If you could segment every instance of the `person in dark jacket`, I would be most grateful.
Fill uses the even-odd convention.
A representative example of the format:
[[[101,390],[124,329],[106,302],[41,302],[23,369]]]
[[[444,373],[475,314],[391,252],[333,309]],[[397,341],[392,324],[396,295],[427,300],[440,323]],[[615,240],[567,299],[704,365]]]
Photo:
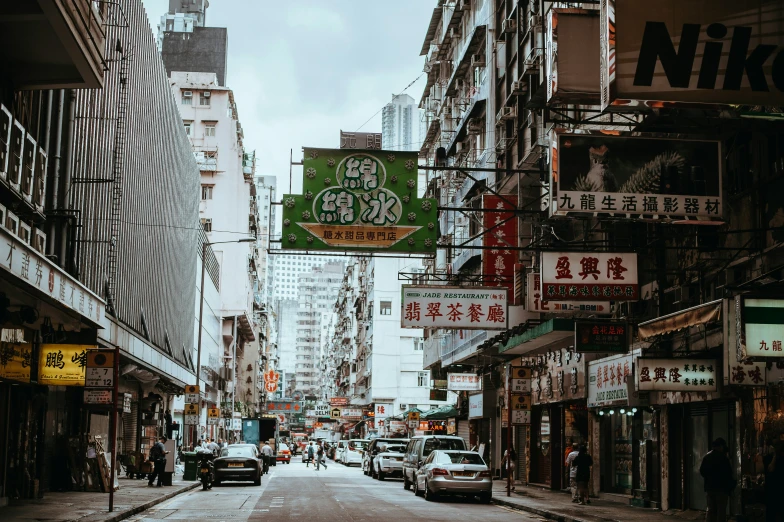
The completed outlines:
[[[782,501],[781,494],[784,489],[784,442],[779,441],[771,445],[772,452],[764,457],[763,461],[765,477],[765,506],[766,522],[777,522],[779,515],[784,521],[784,502]]]
[[[160,437],[158,442],[150,449],[149,459],[153,462],[154,470],[148,479],[148,486],[152,487],[155,480],[157,477],[157,487],[162,487],[162,476],[165,471],[166,457],[166,452],[164,444],[166,437]]]
[[[712,442],[712,451],[708,452],[703,459],[700,468],[700,473],[704,480],[704,489],[706,493],[707,506],[706,515],[706,522],[725,522],[729,494],[735,486],[730,462],[726,454],[727,450],[727,442],[722,438],[718,438]]]
[[[579,504],[590,504],[589,493],[590,470],[593,463],[592,457],[588,453],[587,445],[583,444],[579,446],[579,454],[574,458],[573,465],[576,469],[576,480]]]

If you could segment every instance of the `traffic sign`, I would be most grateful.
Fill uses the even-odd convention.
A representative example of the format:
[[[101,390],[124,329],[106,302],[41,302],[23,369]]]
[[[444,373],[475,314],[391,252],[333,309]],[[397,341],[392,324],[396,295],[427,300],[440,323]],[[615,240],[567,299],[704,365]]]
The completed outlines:
[[[197,403],[188,403],[184,405],[184,414],[187,415],[198,415],[200,412],[200,405]]]
[[[339,408],[332,408],[330,411],[330,417],[333,419],[340,419],[341,417],[341,409]]]
[[[512,410],[511,414],[512,416],[512,425],[527,425],[531,424],[531,410]]]
[[[186,385],[185,390],[185,403],[196,403],[200,402],[199,389],[199,385]]]
[[[197,415],[193,415],[189,414],[184,416],[184,421],[186,425],[198,425],[199,423],[199,416]]]
[[[408,414],[408,419],[411,423],[411,421],[416,421],[418,427],[418,423],[420,418],[420,412],[418,411],[409,411]]]
[[[87,354],[87,358],[86,367],[91,368],[114,368],[114,351],[94,350],[90,350]]]
[[[513,395],[511,401],[512,409],[517,410],[531,410],[531,395]]]
[[[99,367],[87,367],[85,370],[85,387],[90,388],[112,388],[114,385],[114,373],[113,368]]]

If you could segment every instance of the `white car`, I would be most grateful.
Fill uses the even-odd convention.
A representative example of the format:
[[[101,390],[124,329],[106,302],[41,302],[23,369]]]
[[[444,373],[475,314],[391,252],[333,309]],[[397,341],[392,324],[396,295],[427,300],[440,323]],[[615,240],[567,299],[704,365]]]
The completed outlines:
[[[361,465],[362,463],[364,451],[369,443],[370,441],[366,439],[351,439],[347,441],[341,441],[341,444],[345,443],[345,446],[339,448],[339,452],[342,448],[340,455],[340,461],[345,465],[349,466],[353,464]]]
[[[380,480],[384,480],[387,476],[403,476],[402,466],[406,443],[381,443],[379,446],[379,452],[374,458],[371,472],[371,476]]]
[[[335,455],[334,460],[337,464],[337,462],[342,462],[342,457],[345,450],[347,446],[348,441],[344,440],[342,440],[337,442],[337,447],[335,451]]]

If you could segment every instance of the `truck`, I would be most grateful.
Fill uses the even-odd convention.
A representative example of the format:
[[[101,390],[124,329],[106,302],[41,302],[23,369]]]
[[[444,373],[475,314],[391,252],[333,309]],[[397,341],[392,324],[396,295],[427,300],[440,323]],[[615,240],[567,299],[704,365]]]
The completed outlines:
[[[263,443],[271,440],[275,441],[278,439],[277,434],[277,417],[271,416],[270,417],[254,418],[242,418],[242,440],[247,444],[254,444],[260,449]]]

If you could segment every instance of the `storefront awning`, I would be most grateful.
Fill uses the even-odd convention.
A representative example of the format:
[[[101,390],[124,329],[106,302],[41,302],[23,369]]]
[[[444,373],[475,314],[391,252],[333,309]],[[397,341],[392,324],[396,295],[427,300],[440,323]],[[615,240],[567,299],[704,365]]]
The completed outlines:
[[[707,324],[721,319],[722,304],[722,300],[718,300],[696,306],[682,311],[667,315],[648,321],[639,324],[639,337],[643,340],[695,326]]]
[[[556,348],[560,348],[559,344],[573,342],[574,336],[574,321],[570,319],[555,318],[530,328],[521,333],[510,338],[499,350],[500,355],[530,355]]]

